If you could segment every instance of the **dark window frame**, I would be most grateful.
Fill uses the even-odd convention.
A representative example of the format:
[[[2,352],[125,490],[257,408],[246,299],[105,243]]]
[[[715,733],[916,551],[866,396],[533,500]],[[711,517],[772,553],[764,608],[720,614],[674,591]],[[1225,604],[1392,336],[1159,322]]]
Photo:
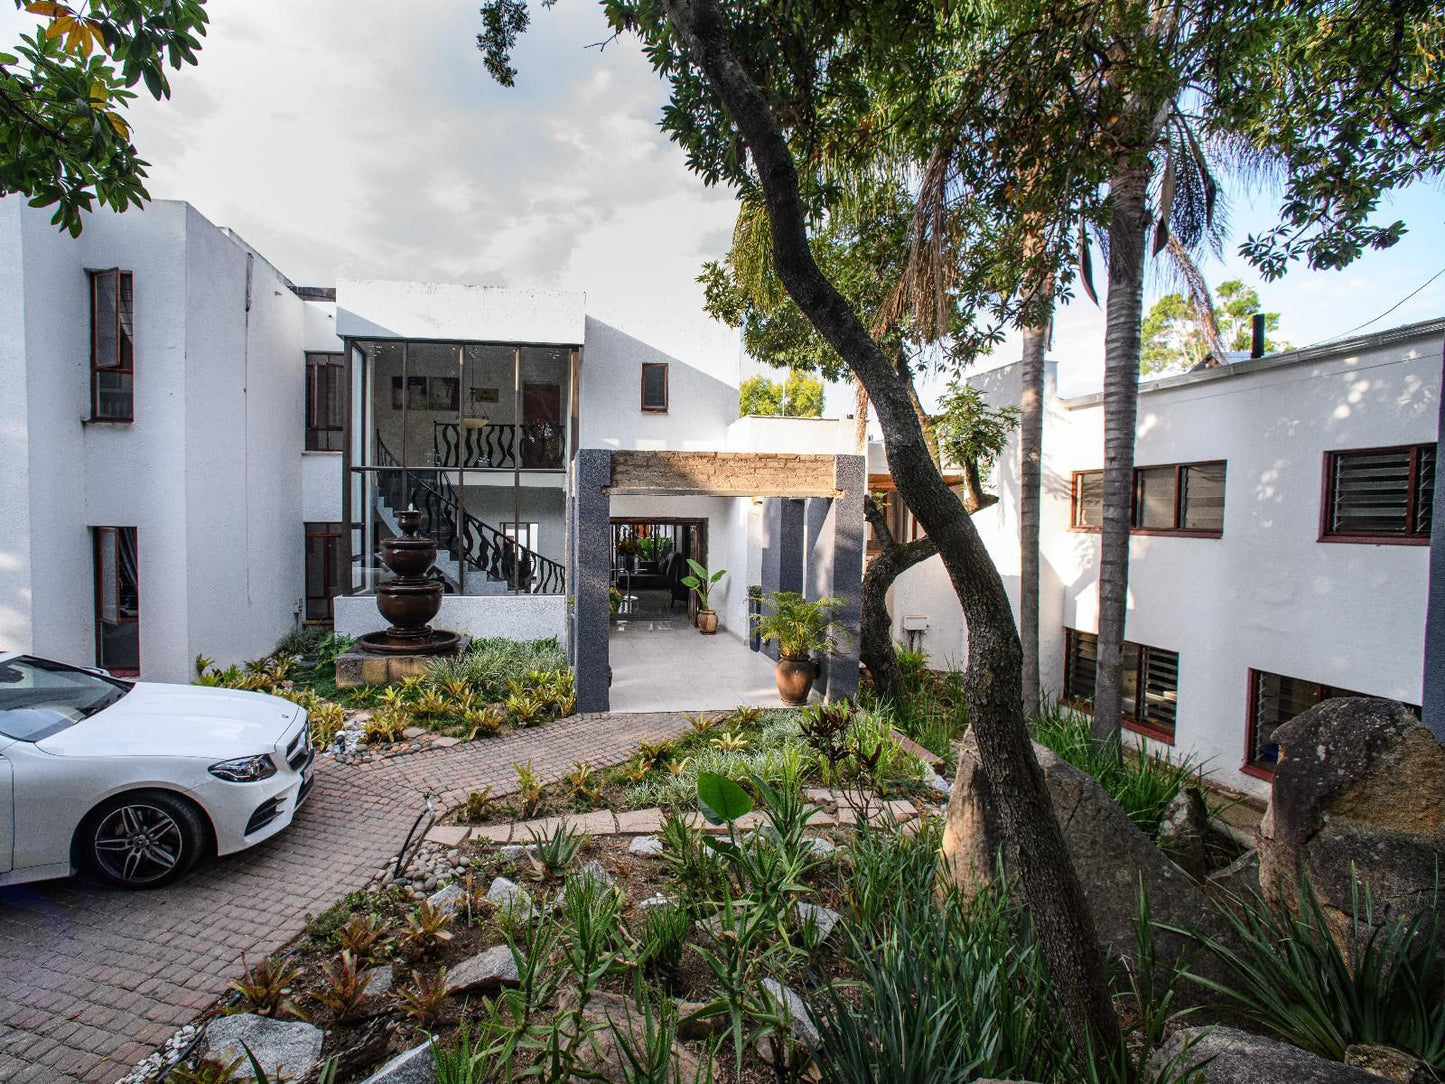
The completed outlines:
[[[305,451],[338,452],[343,450],[346,426],[346,379],[344,355],[340,353],[307,351],[305,355],[306,363],[305,424]],[[341,398],[334,417],[330,416],[335,394],[339,388]]]
[[[1134,648],[1136,653],[1134,666],[1135,686],[1132,714],[1126,712],[1120,721],[1125,729],[1170,746],[1175,745],[1177,729],[1179,652],[1163,648],[1126,641],[1125,648]],[[1174,688],[1175,719],[1173,725],[1166,727],[1143,716],[1142,710],[1146,703],[1148,664],[1152,652],[1174,656],[1175,681]],[[1092,715],[1093,708],[1092,699],[1080,696],[1070,687],[1074,646],[1081,636],[1092,638],[1097,645],[1097,635],[1065,626],[1064,699],[1073,709]]]
[[[303,618],[306,624],[323,624],[334,621],[334,597],[350,592],[350,562],[348,558],[349,533],[342,522],[306,521],[304,525],[305,548],[303,558]],[[327,595],[312,595],[309,569],[313,540],[317,543],[322,564],[322,578]],[[339,563],[332,562],[333,548],[332,540],[336,540],[341,550],[341,559]]]
[[[127,531],[131,533],[138,566],[138,530],[135,526],[95,525],[90,528],[92,548],[93,574],[93,609],[96,665],[118,676],[135,677],[140,675],[139,584],[138,567],[135,578],[136,611],[133,616],[124,614],[120,606],[119,590],[120,578],[117,574],[116,625],[134,624],[136,640],[136,665],[132,667],[106,665],[102,619],[104,613],[102,571],[102,547],[106,532],[115,532],[117,551],[115,558],[118,570],[120,565],[119,532]]]
[[[643,413],[668,413],[670,404],[670,382],[669,363],[663,362],[642,362],[640,373],[640,408]],[[663,377],[663,393],[661,406],[649,405],[647,398],[647,374],[649,369],[661,369]]]
[[[134,317],[135,307],[133,273],[116,268],[87,270],[90,298],[90,355],[89,359],[91,402],[89,421],[97,423],[132,424],[134,419],[135,375],[134,342]],[[114,359],[112,364],[101,364],[99,294],[98,285],[103,276],[114,276]],[[100,413],[102,393],[100,386],[102,373],[129,377],[128,410],[124,415],[107,415]]]
[[[1193,468],[1217,466],[1225,468],[1227,485],[1227,459],[1214,459],[1186,462],[1138,465],[1134,467],[1131,491],[1130,534],[1174,536],[1205,538],[1222,538],[1223,528],[1189,528],[1182,526],[1184,512],[1183,503],[1185,471]],[[1139,525],[1140,506],[1141,472],[1174,469],[1174,527],[1144,527]],[[1071,487],[1070,530],[1093,533],[1101,532],[1102,526],[1083,525],[1079,523],[1080,493],[1080,479],[1085,476],[1103,475],[1102,469],[1072,472]]]
[[[1369,696],[1374,695],[1349,690],[1323,682],[1315,682],[1272,671],[1249,668],[1248,673],[1245,737],[1245,758],[1240,769],[1244,774],[1270,782],[1274,776],[1274,767],[1255,758],[1258,721],[1258,698],[1260,677],[1272,677],[1290,680],[1315,687],[1312,706],[1330,698]],[[1419,706],[1406,704],[1418,717],[1422,711]]]
[[[1431,532],[1418,533],[1417,514],[1419,503],[1419,458],[1422,451],[1428,449],[1435,454],[1436,485],[1438,482],[1439,458],[1436,443],[1423,442],[1419,443],[1376,447],[1328,450],[1323,455],[1320,517],[1318,541],[1326,543],[1429,546]],[[1404,534],[1362,531],[1336,532],[1331,529],[1335,500],[1336,464],[1341,456],[1386,454],[1403,451],[1410,452],[1409,479],[1407,485],[1407,521],[1411,530]]]

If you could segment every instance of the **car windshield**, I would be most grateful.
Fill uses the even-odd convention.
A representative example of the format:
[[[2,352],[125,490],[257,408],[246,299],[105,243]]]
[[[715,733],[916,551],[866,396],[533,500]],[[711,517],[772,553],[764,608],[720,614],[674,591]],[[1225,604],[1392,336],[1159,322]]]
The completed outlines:
[[[0,735],[28,742],[40,741],[110,706],[129,691],[130,684],[74,667],[26,656],[0,661]]]

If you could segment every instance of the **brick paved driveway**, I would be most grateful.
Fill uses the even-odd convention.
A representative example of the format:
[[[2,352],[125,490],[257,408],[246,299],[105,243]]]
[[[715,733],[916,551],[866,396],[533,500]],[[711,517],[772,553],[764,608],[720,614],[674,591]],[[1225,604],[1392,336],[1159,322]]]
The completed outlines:
[[[322,764],[313,796],[289,829],[247,853],[203,864],[175,886],[150,892],[114,892],[76,879],[0,889],[0,1082],[112,1081],[219,997],[240,966],[242,952],[253,961],[279,948],[303,929],[305,913],[318,913],[347,891],[359,888],[400,846],[430,790],[448,807],[486,784],[499,796],[514,789],[514,763],[529,760],[545,781],[556,780],[576,760],[603,766],[627,758],[639,742],[673,737],[688,726],[677,713],[579,716],[498,739],[349,767]]]

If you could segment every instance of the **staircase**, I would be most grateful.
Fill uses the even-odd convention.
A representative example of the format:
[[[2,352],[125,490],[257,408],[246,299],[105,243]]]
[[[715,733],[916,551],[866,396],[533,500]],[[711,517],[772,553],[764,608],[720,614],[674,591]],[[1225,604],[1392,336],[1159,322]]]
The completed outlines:
[[[466,511],[456,490],[443,470],[408,468],[398,474],[386,470],[378,475],[376,498],[377,512],[390,529],[395,530],[395,511],[411,506],[421,511],[438,543],[438,557],[435,564],[454,591],[459,590],[463,564],[469,580],[478,573],[501,591],[519,590],[526,593],[557,594],[565,589],[565,571],[563,565],[520,544]],[[377,466],[400,469],[402,465],[377,435]]]

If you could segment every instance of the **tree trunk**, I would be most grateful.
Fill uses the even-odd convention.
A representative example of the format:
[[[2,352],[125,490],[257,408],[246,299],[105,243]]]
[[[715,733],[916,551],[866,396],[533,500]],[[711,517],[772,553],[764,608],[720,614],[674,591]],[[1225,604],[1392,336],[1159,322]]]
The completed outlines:
[[[1127,604],[1130,531],[1133,513],[1134,463],[1146,235],[1149,224],[1147,200],[1151,169],[1147,159],[1122,163],[1111,178],[1104,390],[1104,447],[1103,502],[1099,581],[1099,619],[1093,725],[1093,735],[1098,742],[1118,744],[1123,708],[1122,666]]]
[[[1022,703],[1026,716],[1033,717],[1040,707],[1039,617],[1040,563],[1041,457],[1043,428],[1044,365],[1048,323],[1024,328],[1021,368],[1020,471],[1020,537],[1021,571],[1019,617],[1022,652]]]
[[[782,283],[802,311],[866,387],[882,430],[891,477],[937,548],[965,613],[969,634],[965,696],[985,772],[1004,833],[1018,849],[1022,891],[1059,996],[1061,1010],[1077,1046],[1106,1062],[1122,1049],[1122,1036],[1108,990],[1105,956],[1033,750],[1021,708],[1020,646],[1008,598],[998,572],[970,519],[931,458],[907,388],[842,295],[820,271],[810,252],[795,163],[763,96],[731,51],[717,0],[663,0],[678,39],[732,117],[751,154],[769,214],[775,265]]]
[[[858,453],[866,457],[868,450],[867,429],[869,402],[866,388],[858,381],[855,385],[855,431],[854,438]]]
[[[879,552],[867,566],[861,590],[860,662],[869,669],[875,693],[883,699],[896,700],[901,690],[901,672],[893,644],[891,619],[887,606],[887,593],[892,584],[902,572],[937,553],[937,546],[927,537],[904,544],[894,539],[884,510],[870,498],[865,507],[868,521],[879,544]]]

